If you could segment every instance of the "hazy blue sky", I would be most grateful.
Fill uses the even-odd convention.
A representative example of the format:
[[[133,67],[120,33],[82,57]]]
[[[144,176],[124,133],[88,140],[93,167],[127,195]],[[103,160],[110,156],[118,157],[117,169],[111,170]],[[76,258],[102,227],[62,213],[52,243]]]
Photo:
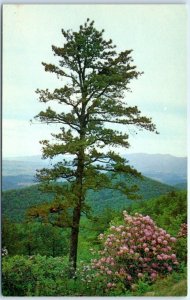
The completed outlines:
[[[96,29],[105,29],[105,38],[112,38],[119,51],[127,49],[133,49],[134,62],[139,71],[144,71],[144,75],[131,84],[132,93],[127,93],[126,100],[129,105],[138,105],[143,114],[152,117],[160,134],[156,135],[145,131],[136,135],[130,134],[130,150],[124,149],[125,152],[167,153],[179,156],[187,156],[186,144],[187,78],[187,13],[185,5],[126,5],[4,5],[3,10],[3,157],[41,154],[39,140],[49,138],[51,132],[59,129],[54,127],[40,124],[30,125],[29,120],[46,106],[37,102],[36,88],[46,88],[53,89],[64,84],[53,75],[45,72],[40,62],[57,62],[50,48],[52,44],[59,46],[63,45],[61,29],[76,29],[88,18],[95,20]]]

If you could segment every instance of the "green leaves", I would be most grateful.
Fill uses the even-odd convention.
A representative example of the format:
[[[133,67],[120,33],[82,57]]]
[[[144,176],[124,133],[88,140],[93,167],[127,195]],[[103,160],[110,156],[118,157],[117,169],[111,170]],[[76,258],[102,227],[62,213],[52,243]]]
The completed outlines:
[[[64,295],[70,293],[66,290],[68,278],[67,280],[68,269],[67,262],[64,257],[55,257],[57,258],[42,256],[38,255],[29,257],[17,255],[16,256],[10,257],[3,261],[2,271],[3,273],[3,295],[6,296],[57,296],[64,294]],[[64,284],[64,289],[63,286],[63,282]]]
[[[40,170],[37,174],[37,178],[41,180],[39,181],[51,181],[59,179],[63,179],[72,180],[76,175],[75,171],[68,167],[66,167],[64,163],[60,162],[56,164],[55,164],[53,169],[49,169],[45,168]]]
[[[50,123],[55,123],[62,124],[66,125],[75,130],[79,132],[80,130],[80,126],[78,118],[72,113],[65,113],[63,112],[59,114],[57,113],[49,107],[45,110],[47,111],[41,111],[37,116],[36,114],[35,119],[40,121],[40,122],[49,124]]]
[[[62,88],[58,89],[55,89],[53,93],[50,92],[49,89],[43,90],[36,89],[36,93],[39,94],[39,98],[40,102],[42,102],[47,103],[48,101],[55,100],[60,104],[64,103],[68,105],[70,105],[74,107],[75,105],[74,101],[71,100],[71,97],[74,91],[73,88],[67,86],[67,85]]]

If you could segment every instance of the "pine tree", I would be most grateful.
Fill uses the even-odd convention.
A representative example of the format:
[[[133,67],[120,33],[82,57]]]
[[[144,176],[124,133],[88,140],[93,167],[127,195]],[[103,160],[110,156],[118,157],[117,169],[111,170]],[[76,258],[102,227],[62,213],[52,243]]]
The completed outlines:
[[[58,65],[42,63],[46,71],[53,73],[59,78],[65,81],[65,85],[52,91],[46,90],[37,90],[40,102],[58,102],[62,107],[62,112],[58,113],[50,107],[38,114],[35,118],[42,123],[53,124],[60,124],[60,133],[52,134],[53,141],[45,140],[41,141],[43,154],[43,158],[52,158],[62,154],[63,160],[53,165],[51,169],[45,168],[38,171],[37,176],[46,191],[54,193],[54,200],[48,207],[50,213],[57,213],[57,218],[50,219],[56,226],[71,226],[70,255],[70,263],[74,270],[76,269],[79,230],[81,214],[89,212],[86,202],[86,192],[90,189],[95,190],[103,188],[117,189],[132,198],[136,190],[136,186],[128,186],[125,182],[113,179],[120,173],[128,173],[138,176],[138,172],[129,166],[128,162],[114,150],[120,147],[128,148],[129,144],[127,131],[128,126],[133,126],[150,131],[157,131],[150,118],[142,116],[137,106],[128,106],[125,99],[125,91],[130,91],[129,84],[132,79],[137,79],[141,74],[132,63],[131,50],[126,50],[117,54],[116,48],[111,39],[107,41],[103,39],[104,30],[98,31],[94,26],[94,22],[87,19],[84,25],[81,25],[78,32],[61,30],[65,41],[63,47],[52,46],[53,53],[60,59]],[[60,179],[64,180],[69,184],[60,184]],[[65,159],[66,154],[70,154],[70,159]]]

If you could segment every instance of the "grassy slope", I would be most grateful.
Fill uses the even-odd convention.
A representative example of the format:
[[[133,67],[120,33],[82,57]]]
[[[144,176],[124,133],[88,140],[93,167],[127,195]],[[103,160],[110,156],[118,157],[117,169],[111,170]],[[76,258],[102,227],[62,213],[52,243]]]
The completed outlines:
[[[186,268],[178,272],[174,272],[171,274],[165,277],[161,277],[156,280],[155,283],[151,284],[151,285],[145,282],[139,282],[139,283],[135,290],[128,294],[126,295],[129,296],[158,297],[163,297],[163,296],[167,297],[180,296],[187,296],[187,273]]]
[[[171,275],[166,277],[167,278],[158,279],[155,284],[154,284],[150,287],[150,291],[144,293],[143,296],[187,296],[187,281],[186,274],[182,274],[181,278],[180,279],[177,273]]]

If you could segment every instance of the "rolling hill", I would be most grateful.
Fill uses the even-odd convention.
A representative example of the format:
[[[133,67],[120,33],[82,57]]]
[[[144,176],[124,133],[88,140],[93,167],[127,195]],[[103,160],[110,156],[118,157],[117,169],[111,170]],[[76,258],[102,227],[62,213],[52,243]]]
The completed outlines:
[[[169,185],[183,187],[187,184],[187,157],[176,157],[171,155],[163,154],[152,154],[139,153],[135,154],[129,154],[123,155],[129,162],[132,165],[145,176],[146,176],[155,180]],[[5,190],[21,188],[31,185],[35,184],[35,177],[36,170],[45,167],[51,167],[51,160],[42,160],[40,156],[30,156],[28,157],[18,157],[6,159],[3,160],[2,169],[2,189]],[[60,157],[54,158],[54,162],[60,161]],[[69,155],[65,158],[69,159]]]
[[[53,199],[53,195],[45,194],[39,191],[37,184],[33,186],[17,190],[6,191],[2,193],[2,211],[3,217],[7,217],[13,221],[22,221],[25,215],[26,209],[32,206],[39,204],[43,202],[48,202]],[[115,210],[121,210],[132,202],[120,192],[106,189],[101,190],[96,192],[89,190],[87,197],[87,203],[92,207],[92,211],[96,214],[101,213],[105,208],[109,207]],[[136,178],[130,178],[126,176],[125,179],[127,184],[132,184],[138,185],[139,189],[138,193],[142,198],[142,200],[147,200],[154,197],[165,194],[170,191],[175,190],[175,188],[161,183],[146,177],[142,179]]]

